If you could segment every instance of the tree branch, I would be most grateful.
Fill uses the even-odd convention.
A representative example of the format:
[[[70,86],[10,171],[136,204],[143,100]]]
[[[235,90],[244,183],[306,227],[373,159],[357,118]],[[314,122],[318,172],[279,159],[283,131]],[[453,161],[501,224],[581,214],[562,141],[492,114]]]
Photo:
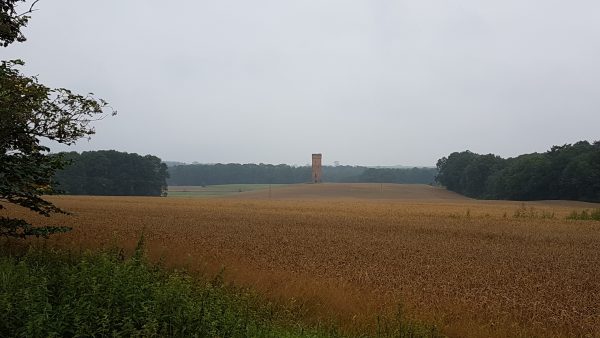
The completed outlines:
[[[35,0],[31,5],[29,9],[25,12],[18,15],[15,17],[21,17],[27,14],[30,14],[37,10],[33,7],[41,0]]]

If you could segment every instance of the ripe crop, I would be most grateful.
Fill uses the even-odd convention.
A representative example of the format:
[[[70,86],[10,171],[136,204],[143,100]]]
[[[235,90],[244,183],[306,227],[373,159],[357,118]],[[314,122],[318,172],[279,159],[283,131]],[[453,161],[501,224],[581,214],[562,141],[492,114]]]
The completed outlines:
[[[577,203],[544,202],[520,203],[460,199],[380,200],[373,199],[267,200],[245,198],[213,199],[106,197],[84,197],[64,196],[51,198],[60,207],[73,212],[74,216],[59,215],[48,219],[29,215],[28,219],[40,224],[73,226],[75,231],[51,238],[52,245],[87,249],[114,245],[132,248],[143,230],[150,258],[161,259],[169,266],[193,270],[216,271],[225,266],[225,278],[238,284],[249,285],[273,299],[295,304],[306,313],[307,320],[335,320],[349,332],[368,329],[377,314],[393,314],[401,303],[403,313],[413,319],[436,325],[444,334],[464,336],[503,336],[528,335],[553,336],[600,335],[600,223],[596,221],[578,221],[565,219],[572,211],[595,207]],[[2,213],[25,216],[23,211],[12,208]]]

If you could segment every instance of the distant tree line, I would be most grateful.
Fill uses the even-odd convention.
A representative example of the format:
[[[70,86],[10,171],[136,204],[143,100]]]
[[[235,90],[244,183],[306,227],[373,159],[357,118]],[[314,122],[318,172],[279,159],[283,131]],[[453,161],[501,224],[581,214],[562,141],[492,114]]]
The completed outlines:
[[[600,140],[591,144],[586,141],[581,141],[574,144],[568,144],[561,146],[555,146],[545,153],[534,153],[506,159],[492,154],[482,155],[467,151],[453,153],[447,157],[440,159],[437,163],[438,174],[437,181],[448,189],[470,197],[488,199],[531,200],[553,200],[558,199],[600,202]]]
[[[170,177],[168,181],[168,185],[188,185],[192,186],[201,185],[236,184],[282,184],[305,183],[311,181],[311,167],[307,166],[296,167],[283,164],[276,165],[266,164],[231,164],[199,164],[177,165],[169,168]],[[428,184],[433,183],[437,172],[436,168],[383,169],[354,166],[323,166],[323,182],[352,183],[368,182],[385,183],[415,183]]]
[[[169,185],[184,185],[197,186],[227,184],[267,184],[298,183],[310,180],[311,174],[311,169],[307,167],[294,167],[282,164],[278,165],[264,164],[239,164],[231,163],[229,164],[199,164],[179,165],[169,168],[170,177],[167,181]]]
[[[391,183],[414,184],[430,184],[434,183],[437,172],[436,168],[404,168],[400,169],[394,168],[367,168],[359,177],[359,181],[369,183]]]
[[[143,156],[133,153],[120,152],[112,150],[105,150],[101,151],[88,151],[80,154],[76,152],[61,153],[56,155],[70,161],[70,165],[57,172],[54,178],[58,188],[67,194],[82,195],[103,195],[160,196],[166,193],[168,172],[167,167],[158,157],[150,155]]]

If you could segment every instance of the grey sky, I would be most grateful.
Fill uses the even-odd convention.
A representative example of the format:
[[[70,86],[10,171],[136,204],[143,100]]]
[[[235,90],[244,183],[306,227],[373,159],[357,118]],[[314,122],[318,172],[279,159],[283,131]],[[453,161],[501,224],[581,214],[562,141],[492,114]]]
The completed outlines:
[[[47,85],[94,93],[110,102],[120,114],[96,124],[97,134],[89,141],[80,141],[74,150],[114,149],[156,155],[166,160],[210,162],[250,162],[308,164],[312,152],[323,152],[325,163],[373,165],[434,165],[437,159],[454,151],[468,150],[509,156],[548,149],[552,145],[600,139],[600,1],[447,1],[437,0],[391,1],[384,0],[210,1],[100,0],[41,0],[25,33],[29,41],[0,50],[2,59],[21,58],[28,62],[24,72],[37,75]]]

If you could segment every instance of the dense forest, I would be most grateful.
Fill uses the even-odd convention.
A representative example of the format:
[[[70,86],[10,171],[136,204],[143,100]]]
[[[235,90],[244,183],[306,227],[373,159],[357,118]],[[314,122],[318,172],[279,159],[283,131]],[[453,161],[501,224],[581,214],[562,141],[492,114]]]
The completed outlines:
[[[402,169],[394,168],[368,168],[358,178],[359,182],[372,183],[390,183],[413,184],[417,183],[426,184],[430,184],[434,183],[437,172],[436,168],[400,168]]]
[[[166,179],[168,175],[167,167],[158,157],[150,155],[143,156],[133,153],[128,153],[111,150],[91,151],[81,153],[71,152],[58,154],[72,163],[56,173],[54,179],[57,184],[57,188],[68,194],[81,195],[121,195],[160,196],[165,194],[167,186]]]
[[[554,200],[558,199],[600,202],[600,140],[591,144],[585,140],[574,144],[568,144],[561,146],[555,146],[545,153],[534,153],[506,159],[492,154],[482,155],[467,151],[454,153],[439,160],[437,164],[438,172],[437,181],[448,189],[474,198],[495,199],[526,200]]]
[[[281,164],[277,165],[265,164],[232,164],[200,164],[178,165],[169,168],[170,177],[168,181],[169,185],[188,185],[192,186],[203,185],[232,184],[290,184],[311,182],[311,167],[305,166],[298,167]],[[437,172],[435,168],[380,169],[357,166],[323,166],[323,182],[350,183],[368,182],[385,183],[415,183],[428,184],[433,183]]]

